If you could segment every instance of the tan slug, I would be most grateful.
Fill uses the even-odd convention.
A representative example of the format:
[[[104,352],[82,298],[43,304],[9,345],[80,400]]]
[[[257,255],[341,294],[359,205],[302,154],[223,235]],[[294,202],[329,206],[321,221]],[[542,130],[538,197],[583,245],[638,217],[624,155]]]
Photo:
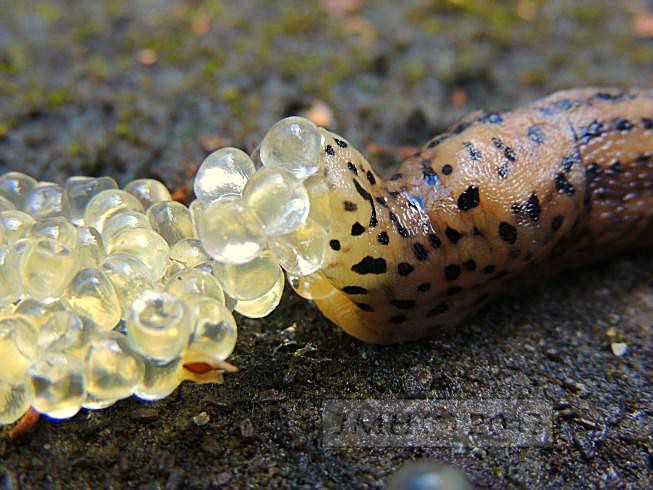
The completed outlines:
[[[586,88],[559,92],[526,106],[504,113],[475,113],[423,146],[421,150],[401,164],[395,174],[384,180],[358,151],[340,137],[327,132],[323,148],[323,169],[329,188],[333,221],[328,252],[320,275],[335,288],[332,294],[315,302],[328,318],[355,337],[368,342],[384,344],[420,338],[460,324],[508,282],[540,267],[552,269],[584,262],[627,247],[651,245],[653,237],[653,91]]]

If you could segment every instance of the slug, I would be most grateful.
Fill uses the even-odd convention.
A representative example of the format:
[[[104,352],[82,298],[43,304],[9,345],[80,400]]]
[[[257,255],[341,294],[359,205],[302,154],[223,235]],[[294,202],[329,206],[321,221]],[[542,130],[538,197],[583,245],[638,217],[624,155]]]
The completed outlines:
[[[385,344],[418,339],[459,325],[515,279],[584,263],[628,247],[644,247],[653,243],[653,90],[583,89],[562,91],[511,112],[471,114],[444,134],[434,137],[415,154],[400,164],[395,173],[385,180],[347,140],[325,131],[322,159],[324,176],[328,185],[333,222],[327,254],[319,277],[334,289],[331,294],[314,301],[325,316],[352,335],[369,343]]]

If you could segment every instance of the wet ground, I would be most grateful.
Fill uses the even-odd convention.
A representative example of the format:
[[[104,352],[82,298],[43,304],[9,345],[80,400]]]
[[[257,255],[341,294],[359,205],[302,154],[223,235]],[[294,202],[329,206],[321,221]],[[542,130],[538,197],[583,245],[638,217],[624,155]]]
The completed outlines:
[[[65,423],[41,421],[33,432],[14,442],[0,435],[0,486],[4,488],[75,487],[203,488],[255,486],[382,487],[395,470],[409,460],[427,457],[457,465],[475,486],[528,488],[590,485],[641,488],[651,483],[652,455],[653,265],[650,254],[632,254],[544,284],[537,283],[497,302],[458,333],[404,346],[374,347],[355,341],[322,319],[311,304],[290,295],[273,315],[261,321],[240,319],[240,340],[232,361],[242,369],[220,386],[184,385],[168,399],[150,404],[131,399],[99,412],[83,412]],[[285,2],[241,0],[237,2],[144,0],[133,2],[14,2],[0,0],[0,171],[15,169],[60,183],[71,174],[112,175],[123,184],[142,175],[160,178],[183,198],[197,163],[212,149],[228,144],[251,149],[269,126],[284,115],[307,112],[346,137],[382,165],[398,160],[400,155],[475,108],[504,109],[561,88],[586,85],[651,86],[653,68],[653,18],[651,2],[563,1],[472,2],[467,0],[379,1],[334,0]],[[527,447],[450,444],[446,447],[330,447],[323,438],[320,408],[326,399],[384,398],[389,413],[404,399],[537,399],[552,412],[549,444]],[[612,343],[625,343],[628,350],[618,357]]]

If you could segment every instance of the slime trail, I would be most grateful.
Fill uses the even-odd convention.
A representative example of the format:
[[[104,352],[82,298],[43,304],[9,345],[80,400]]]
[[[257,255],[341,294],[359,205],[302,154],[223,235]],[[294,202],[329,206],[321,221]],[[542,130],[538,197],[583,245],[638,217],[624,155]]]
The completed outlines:
[[[625,248],[651,245],[653,230],[653,90],[578,89],[556,93],[532,104],[509,112],[474,114],[430,142],[400,165],[396,173],[385,182],[356,150],[334,134],[325,138],[324,169],[330,192],[333,221],[329,250],[321,274],[336,289],[326,298],[316,300],[319,309],[330,319],[355,337],[374,343],[390,343],[424,337],[461,323],[489,300],[503,285],[541,265],[548,268],[573,266]]]

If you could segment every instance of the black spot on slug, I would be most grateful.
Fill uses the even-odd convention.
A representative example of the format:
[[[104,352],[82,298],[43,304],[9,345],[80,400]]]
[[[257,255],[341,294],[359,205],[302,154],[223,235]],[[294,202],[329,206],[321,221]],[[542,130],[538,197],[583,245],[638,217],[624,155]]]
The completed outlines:
[[[431,283],[427,282],[425,282],[418,285],[417,290],[420,292],[425,292],[431,289]]]
[[[334,239],[329,242],[330,247],[335,251],[339,251],[341,249],[341,245],[339,241],[335,239]]]
[[[418,261],[423,261],[427,260],[428,256],[428,252],[424,246],[420,243],[416,243],[414,244],[413,245],[413,252],[415,256]]]
[[[462,211],[467,211],[478,206],[480,203],[480,198],[479,189],[477,186],[471,185],[464,192],[460,194],[457,204],[458,208]]]
[[[632,122],[626,119],[617,117],[611,121],[611,126],[614,130],[619,131],[630,131],[634,126]]]
[[[551,225],[551,228],[554,232],[561,228],[561,227],[564,222],[564,216],[560,215],[558,215],[553,218]]]
[[[473,259],[469,259],[463,263],[464,268],[468,271],[474,271],[476,268],[476,263]]]
[[[395,315],[389,318],[389,322],[393,324],[397,324],[404,323],[407,319],[408,318],[404,315]]]
[[[347,164],[348,168],[353,174],[358,175],[358,171],[353,163],[354,162],[348,161]]]
[[[431,245],[434,249],[438,249],[441,247],[442,243],[441,241],[435,233],[432,233],[427,236]]]
[[[463,147],[467,150],[469,155],[471,159],[477,161],[481,159],[481,152],[470,142],[463,142]]]
[[[541,128],[537,125],[533,125],[528,128],[527,134],[529,139],[537,144],[543,144],[545,136]]]
[[[497,173],[500,178],[505,179],[508,177],[509,173],[509,167],[507,163],[504,163],[498,167]]]
[[[327,154],[332,156],[335,155],[335,152],[332,146],[331,145],[327,145],[325,149],[325,151]]]
[[[374,175],[373,174],[369,169],[366,174],[367,179],[368,181],[371,185],[375,185],[376,184],[376,180]]]
[[[404,238],[408,238],[410,234],[408,230],[400,223],[398,218],[397,217],[394,213],[390,212],[389,215],[390,219],[395,227],[395,228],[400,236]]]
[[[580,128],[578,139],[583,143],[587,143],[593,139],[602,135],[605,131],[603,124],[597,120],[593,120],[588,126]]]
[[[391,304],[398,309],[411,309],[415,307],[416,303],[414,300],[399,300],[395,299],[390,301]]]
[[[364,233],[365,229],[359,222],[355,222],[352,226],[351,231],[351,235],[354,236],[358,236]]]
[[[526,203],[524,207],[524,211],[533,222],[538,222],[541,211],[539,200],[536,193],[532,193]]]
[[[364,199],[370,203],[371,209],[371,214],[369,223],[369,227],[374,228],[378,223],[374,201],[370,193],[361,186],[357,179],[353,179],[354,185],[357,191],[361,196]]]
[[[431,166],[426,162],[422,162],[422,174],[424,179],[428,185],[433,185],[437,184],[439,179],[437,174]]]
[[[414,271],[414,267],[408,263],[404,262],[402,262],[398,264],[398,272],[400,276],[406,276],[410,274],[410,273]]]
[[[501,238],[505,241],[510,244],[514,244],[517,239],[517,229],[511,224],[504,221],[500,223],[499,228],[499,234]]]
[[[386,231],[383,231],[378,234],[377,239],[378,242],[383,245],[388,245],[389,243],[389,237]]]
[[[448,281],[452,281],[456,279],[460,276],[461,272],[461,269],[459,265],[455,264],[449,264],[451,265],[447,265],[444,269],[445,276]]]
[[[362,275],[369,274],[382,274],[387,272],[387,264],[384,258],[375,258],[370,256],[366,256],[358,263],[352,266],[351,270],[357,273]]]
[[[347,294],[356,295],[367,294],[368,290],[365,288],[359,286],[353,285],[349,286],[344,286],[341,290]]]
[[[445,231],[445,234],[451,243],[455,245],[459,240],[462,236],[460,232],[457,230],[453,228],[449,227],[447,227]]]
[[[344,201],[343,206],[344,204],[344,210],[348,212],[353,212],[357,210],[357,205],[354,203],[350,201]]]
[[[560,172],[556,176],[554,180],[557,191],[561,193],[565,194],[569,196],[573,196],[575,192],[575,188],[573,184],[568,181],[564,173]]]
[[[374,311],[372,307],[368,304],[364,303],[355,303],[356,306],[360,309],[367,312],[372,312]]]
[[[348,144],[344,141],[337,138],[334,139],[334,140],[337,145],[342,148],[347,148],[348,146]]]
[[[387,208],[388,207],[387,200],[385,197],[379,196],[375,198],[375,201],[381,206],[385,208]]]
[[[426,315],[428,317],[439,315],[447,311],[448,307],[446,303],[441,303],[436,306],[427,312]]]
[[[569,172],[574,164],[582,162],[581,161],[580,151],[576,150],[571,153],[563,157],[561,165],[564,172]]]
[[[497,113],[489,113],[480,117],[479,120],[480,122],[490,124],[500,124],[504,121],[501,115]]]
[[[652,130],[653,128],[653,118],[642,118],[642,123],[645,129],[648,130]]]

